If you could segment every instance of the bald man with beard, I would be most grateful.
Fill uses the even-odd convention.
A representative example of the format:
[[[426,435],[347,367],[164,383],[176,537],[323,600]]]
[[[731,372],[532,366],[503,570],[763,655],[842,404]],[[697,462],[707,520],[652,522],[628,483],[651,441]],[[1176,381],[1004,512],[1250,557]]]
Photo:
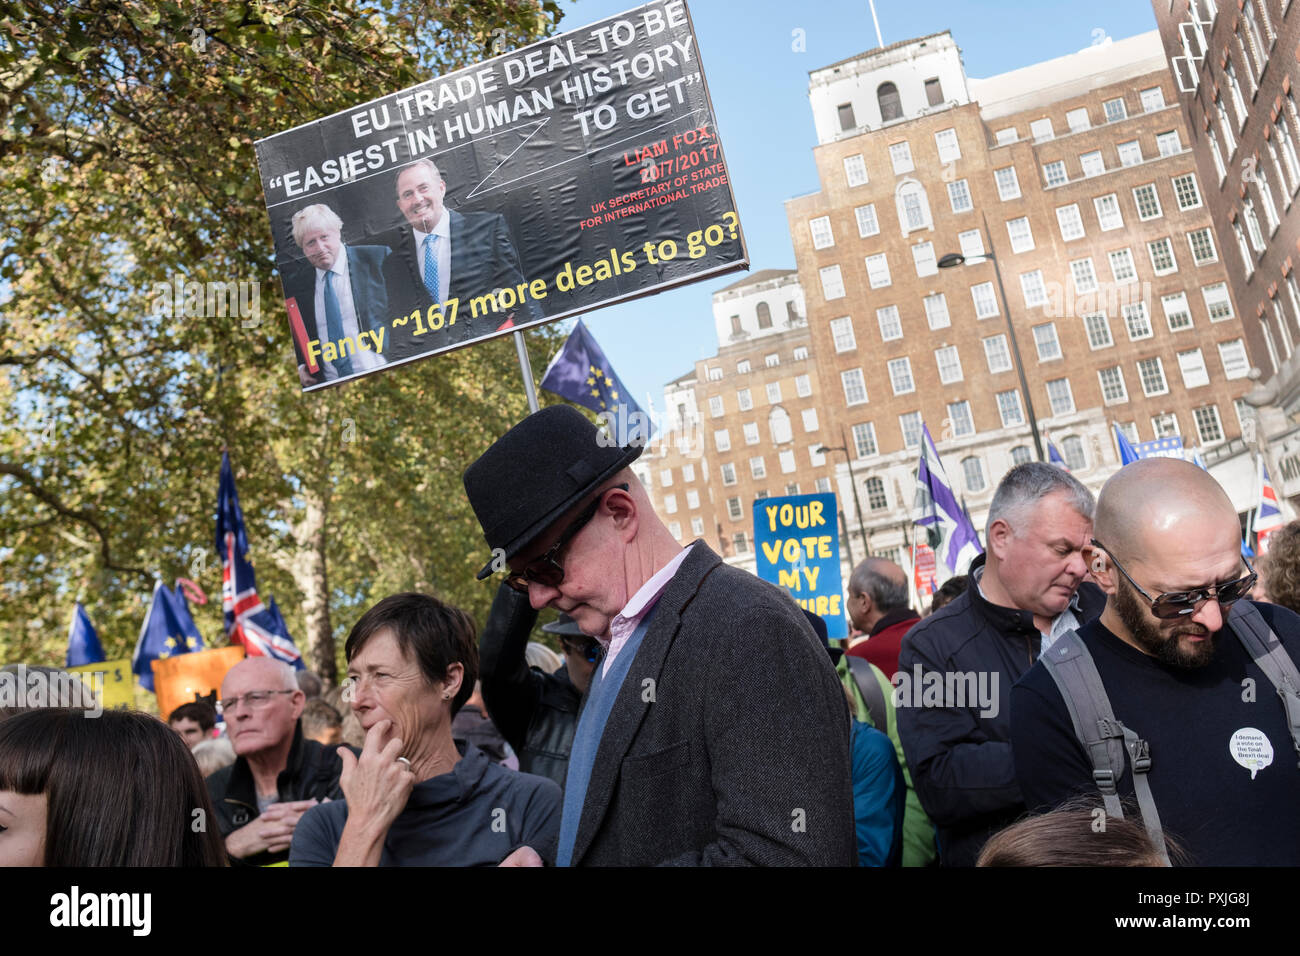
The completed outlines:
[[[1115,717],[1149,744],[1151,763],[1147,778],[1162,828],[1181,842],[1194,866],[1300,865],[1300,769],[1285,710],[1271,682],[1226,622],[1234,598],[1248,590],[1253,574],[1241,556],[1238,514],[1219,484],[1207,473],[1185,461],[1159,458],[1130,463],[1105,483],[1098,501],[1093,542],[1086,556],[1093,575],[1108,597],[1103,614],[1076,632],[1093,659]],[[1020,786],[1028,807],[1045,811],[1078,794],[1098,795],[1091,762],[1077,736],[1058,685],[1040,660],[1017,683],[1011,692],[1011,741]],[[1253,604],[1293,662],[1300,659],[1300,616],[1270,604]],[[1127,760],[1117,788],[1121,799],[1135,800],[1131,761]],[[1252,769],[1245,765],[1247,753],[1262,753],[1273,758]],[[1171,617],[1157,616],[1155,610],[1185,612]]]

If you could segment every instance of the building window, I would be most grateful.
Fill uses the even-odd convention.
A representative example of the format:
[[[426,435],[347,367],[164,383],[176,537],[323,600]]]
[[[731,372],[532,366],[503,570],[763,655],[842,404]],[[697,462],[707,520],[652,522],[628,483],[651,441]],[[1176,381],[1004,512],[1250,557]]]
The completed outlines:
[[[935,293],[924,297],[923,301],[929,327],[932,331],[951,326],[950,317],[944,293]]]
[[[1012,363],[1006,337],[1003,333],[983,339],[983,343],[986,354],[986,359],[990,373],[997,373],[1012,370]]]
[[[885,253],[878,253],[865,258],[867,273],[870,285],[872,289],[886,287],[892,284],[891,277]]]
[[[890,341],[902,338],[902,331],[898,308],[895,304],[877,309],[876,313],[882,341]]]
[[[1032,329],[1038,355],[1040,361],[1048,361],[1062,358],[1062,354],[1054,323],[1048,323],[1036,326]]]
[[[949,128],[936,132],[934,136],[938,152],[939,162],[944,163],[952,162],[962,158],[955,129]]]
[[[995,143],[1000,146],[1016,142],[1018,138],[1017,130],[1013,127],[1000,129],[995,132]]]
[[[681,525],[677,522],[672,522],[669,526],[670,534],[676,539],[681,539]]]
[[[1048,141],[1054,138],[1054,131],[1050,118],[1040,118],[1030,122],[1030,133],[1035,143],[1039,143]]]
[[[966,488],[969,493],[976,493],[981,492],[987,487],[981,459],[975,456],[971,456],[962,460],[961,464]]]
[[[1142,155],[1140,145],[1138,141],[1135,140],[1119,144],[1117,148],[1119,158],[1121,166],[1125,167],[1137,165],[1142,162]]]
[[[912,252],[914,259],[914,263],[918,277],[932,275],[937,273],[937,263],[932,243],[927,241],[918,244],[912,247]]]
[[[1129,401],[1121,367],[1116,366],[1099,370],[1098,374],[1104,404],[1109,405],[1123,403]]]
[[[749,374],[751,370],[751,365],[750,360],[747,359],[737,362],[737,374],[740,375]]]
[[[1085,232],[1078,204],[1071,204],[1063,207],[1058,207],[1056,211],[1062,237],[1067,242],[1084,236]]]
[[[827,493],[831,492],[831,483],[829,478],[825,477],[816,478],[815,487],[817,493]]]
[[[1122,120],[1128,118],[1124,101],[1121,97],[1105,101],[1103,104],[1105,118],[1108,123]]]
[[[675,495],[666,495],[664,498],[664,506],[666,514],[675,514],[678,509]],[[674,537],[680,536],[679,534]]]
[[[1092,177],[1100,175],[1105,172],[1104,160],[1100,151],[1092,151],[1080,155],[1079,159],[1082,173],[1084,177]]]
[[[1199,440],[1206,444],[1223,440],[1223,432],[1218,410],[1216,405],[1209,405],[1194,409],[1193,412]]]
[[[873,423],[868,422],[852,425],[852,434],[856,458],[865,458],[879,453]]]
[[[1163,157],[1176,155],[1182,151],[1182,146],[1180,140],[1179,133],[1175,130],[1157,134],[1156,141],[1159,155]]]
[[[723,373],[721,367],[709,367],[707,375],[709,381],[720,381],[723,377]]]
[[[695,480],[694,464],[690,463],[682,465],[682,475],[683,481],[689,483]]]
[[[661,486],[666,487],[671,487],[673,483],[673,472],[671,468],[666,468],[661,470],[660,474],[661,478]]]
[[[1066,436],[1062,443],[1062,450],[1067,468],[1072,471],[1081,471],[1087,469],[1087,461],[1082,440],[1079,436]]]
[[[1199,266],[1217,261],[1217,254],[1210,228],[1206,227],[1189,233],[1188,238],[1194,262]]]
[[[787,474],[794,472],[797,468],[794,451],[790,450],[779,452],[778,458],[781,472]]]
[[[982,258],[985,254],[981,230],[975,229],[961,232],[958,236],[962,256],[969,260]]]
[[[1070,277],[1074,282],[1075,295],[1084,295],[1097,292],[1097,269],[1093,267],[1091,259],[1076,259],[1070,262]]]
[[[1226,176],[1226,170],[1223,157],[1217,136],[1213,124],[1207,130],[1207,138],[1210,144],[1212,157],[1220,184],[1221,186]]]
[[[1088,110],[1085,106],[1067,111],[1066,116],[1067,124],[1071,133],[1075,133],[1088,130],[1091,126]]]
[[[900,95],[895,84],[891,82],[884,82],[877,88],[877,97],[882,123],[902,118],[903,114]]]
[[[1019,275],[1026,307],[1032,308],[1044,305],[1048,301],[1041,269]]]
[[[691,518],[691,527],[692,535],[697,538],[703,536],[704,532],[703,518],[697,516]]]
[[[943,94],[940,80],[937,78],[929,78],[924,81],[924,87],[927,99],[928,106],[939,106],[943,104]]]
[[[1058,380],[1047,381],[1046,386],[1052,415],[1062,415],[1074,412],[1075,408],[1069,381],[1066,377]]]
[[[914,392],[915,388],[910,366],[910,360],[907,356],[888,361],[888,368],[893,394],[898,395]]]
[[[1025,421],[1018,391],[1014,389],[997,393],[997,402],[1000,416],[1003,427],[1010,427],[1023,425]]]
[[[1004,201],[1020,198],[1021,194],[1015,166],[1009,166],[994,170],[995,180],[1000,198]]]
[[[805,346],[796,346],[793,351],[793,360],[797,362],[800,361],[807,360],[808,356],[808,348]]]
[[[772,327],[772,321],[770,308],[766,302],[760,302],[756,308],[756,312],[759,329],[767,329]]]
[[[948,417],[953,429],[953,437],[967,437],[975,434],[975,429],[968,400],[947,404]]]
[[[1065,184],[1068,180],[1064,162],[1059,160],[1044,165],[1043,169],[1046,186],[1049,188]]]
[[[746,531],[736,532],[733,536],[733,546],[737,555],[747,554],[749,552],[748,541]]]
[[[841,132],[848,132],[856,129],[857,125],[851,102],[846,104],[840,104],[837,109]]]
[[[869,180],[864,158],[860,153],[845,158],[843,162],[845,171],[847,185],[851,188],[867,184]]]
[[[908,142],[904,141],[898,143],[890,144],[889,153],[892,167],[896,176],[913,170],[914,166]]]
[[[765,356],[765,367],[771,368],[772,367],[778,367],[780,363],[779,353],[772,353]]]
[[[749,445],[757,444],[760,440],[758,425],[754,422],[743,423],[743,432],[745,443]]]
[[[905,233],[920,229],[932,227],[931,215],[925,190],[918,182],[910,180],[899,185],[896,195],[896,202],[900,222],[903,226]]]
[[[1154,182],[1133,188],[1133,194],[1138,212],[1138,216],[1141,221],[1147,221],[1158,218],[1163,214]]]
[[[759,480],[766,478],[765,463],[762,455],[748,459],[752,478]]]
[[[1114,281],[1118,284],[1136,281],[1137,276],[1133,257],[1130,249],[1125,248],[1107,253]]]
[[[948,346],[935,350],[935,356],[941,383],[950,384],[963,380],[963,374],[958,351],[956,346]]]
[[[766,384],[766,396],[769,404],[776,404],[780,403],[782,399],[780,382],[771,382]]]
[[[865,485],[867,494],[868,506],[869,511],[880,511],[888,508],[888,502],[883,481],[878,477],[867,478]]]
[[[1139,439],[1137,427],[1135,422],[1121,422],[1116,424],[1120,431],[1131,443],[1136,444]]]
[[[862,370],[857,368],[841,372],[841,378],[846,404],[851,406],[868,402]]]
[[[996,298],[992,282],[984,282],[971,287],[971,292],[977,319],[984,319],[997,316],[999,312]]]
[[[1149,397],[1165,394],[1169,391],[1164,374],[1162,362],[1159,356],[1147,359],[1140,360],[1137,365],[1144,394]]]
[[[715,431],[715,444],[717,451],[722,452],[730,450],[729,429],[720,429]]]
[[[1122,312],[1125,324],[1130,340],[1138,340],[1152,337],[1153,333],[1146,307],[1144,301],[1122,306]]]
[[[829,216],[823,216],[810,220],[809,225],[814,249],[821,249],[834,246],[834,240]]]
[[[733,337],[741,336],[744,333],[739,314],[730,316],[730,321]]]
[[[1117,196],[1113,193],[1108,195],[1095,198],[1094,204],[1101,231],[1108,231],[1124,227]]]
[[[1201,348],[1178,352],[1178,360],[1185,387],[1189,389],[1209,384],[1209,377]]]
[[[746,388],[737,390],[738,404],[739,411],[747,411],[753,408],[752,394],[750,388]]]
[[[819,427],[817,411],[814,407],[802,410],[801,414],[804,431],[809,432],[816,431]]]
[[[875,208],[873,203],[855,207],[855,214],[860,237],[864,238],[880,233]]]
[[[1225,378],[1229,380],[1248,377],[1250,366],[1242,338],[1230,341],[1217,343],[1223,368]]]
[[[844,296],[845,292],[839,264],[820,268],[819,273],[822,286],[824,299],[830,301]]]
[[[1162,306],[1165,313],[1170,331],[1174,332],[1192,328],[1193,324],[1186,293],[1182,291],[1162,296]]]
[[[970,212],[973,208],[973,204],[967,181],[962,179],[951,183],[947,184],[948,193],[953,213]]]
[[[899,416],[900,426],[905,448],[914,448],[920,444],[923,424],[920,412],[911,412]]]
[[[721,396],[712,396],[709,398],[710,416],[714,418],[721,417],[724,413],[723,400]]]
[[[1165,106],[1163,91],[1160,87],[1154,87],[1140,91],[1140,101],[1144,112],[1150,113],[1164,108]]]
[[[1104,312],[1097,312],[1082,316],[1089,341],[1090,348],[1094,350],[1111,346],[1114,344],[1107,317]]]
[[[1181,433],[1176,415],[1172,413],[1162,413],[1151,418],[1154,437],[1158,439],[1176,436]]]
[[[1027,463],[1032,460],[1032,453],[1028,447],[1022,445],[1011,448],[1011,455],[1013,466]]]
[[[796,376],[795,383],[798,397],[807,397],[811,396],[812,392],[811,380],[808,374]]]
[[[1180,209],[1185,211],[1201,207],[1202,202],[1195,176],[1192,172],[1172,178],[1177,202]]]
[[[728,511],[729,517],[734,520],[740,520],[743,515],[741,500],[739,497],[730,497],[727,501]],[[734,474],[730,483],[734,484]],[[727,468],[732,466],[723,466]]]
[[[810,464],[814,467],[820,467],[826,464],[825,454],[819,450],[820,446],[815,444],[808,446],[810,460]]]
[[[1268,180],[1267,171],[1260,165],[1255,168],[1256,185],[1262,201],[1270,237],[1280,224],[1278,212],[1271,185]]]
[[[1158,275],[1164,275],[1176,271],[1177,267],[1171,239],[1167,237],[1148,242],[1148,249],[1154,273]]]
[[[852,326],[852,319],[846,316],[831,320],[830,325],[834,349],[838,354],[856,349],[856,342]]]
[[[1022,217],[1007,221],[1007,227],[1013,253],[1019,253],[1034,250],[1034,243],[1028,217]]]

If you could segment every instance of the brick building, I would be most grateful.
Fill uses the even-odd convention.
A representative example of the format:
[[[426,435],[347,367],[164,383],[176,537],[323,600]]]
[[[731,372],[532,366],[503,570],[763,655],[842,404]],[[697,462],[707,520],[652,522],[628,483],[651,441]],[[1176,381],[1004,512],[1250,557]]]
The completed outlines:
[[[1044,441],[1058,448],[1075,474],[1095,490],[1119,466],[1110,426],[1115,422],[1136,442],[1180,434],[1188,447],[1213,448],[1239,435],[1238,400],[1252,385],[1242,328],[1174,83],[1157,33],[1152,32],[986,79],[967,78],[953,37],[943,32],[877,49],[812,72],[809,92],[819,142],[814,152],[822,189],[786,203],[800,281],[805,290],[810,354],[816,359],[816,407],[823,430],[847,435],[870,552],[904,557],[921,425],[928,425],[953,482],[981,530],[993,489],[1009,466],[1036,456],[1029,420],[1032,408]],[[862,554],[847,463],[841,455],[833,472],[857,555]],[[1242,510],[1254,489],[1224,481]],[[937,263],[950,252],[965,256],[964,264],[941,269]],[[990,251],[999,263],[1008,301],[1003,301]],[[1017,344],[1028,395],[1019,384]]]

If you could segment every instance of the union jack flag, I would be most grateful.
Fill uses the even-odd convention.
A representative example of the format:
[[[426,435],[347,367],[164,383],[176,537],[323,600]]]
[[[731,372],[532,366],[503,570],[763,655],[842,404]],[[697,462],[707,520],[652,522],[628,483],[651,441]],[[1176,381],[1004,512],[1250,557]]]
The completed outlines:
[[[222,601],[226,634],[231,641],[243,645],[249,656],[268,656],[290,664],[297,669],[303,669],[305,665],[293,641],[258,595],[253,568],[247,557],[248,542],[228,452],[223,452],[216,519],[215,547],[222,563]]]
[[[1271,482],[1262,455],[1259,459],[1259,480],[1260,484],[1259,503],[1253,517],[1253,529],[1257,536],[1261,553],[1267,549],[1267,538],[1270,533],[1286,524],[1281,512],[1276,492]]]

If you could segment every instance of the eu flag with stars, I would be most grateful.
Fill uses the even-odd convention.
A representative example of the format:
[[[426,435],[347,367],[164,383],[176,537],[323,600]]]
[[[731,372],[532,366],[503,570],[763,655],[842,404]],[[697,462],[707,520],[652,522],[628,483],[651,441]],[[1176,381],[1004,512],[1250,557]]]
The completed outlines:
[[[106,661],[106,656],[92,623],[83,605],[77,601],[69,633],[66,657],[66,667],[73,667]]]
[[[579,319],[564,345],[549,365],[541,382],[542,387],[596,413],[606,420],[618,445],[644,444],[652,438],[653,428],[649,418],[634,400],[615,372],[599,345]]]
[[[150,606],[133,655],[132,670],[146,689],[154,692],[154,682],[151,661],[203,649],[203,642],[189,612],[188,605],[183,595],[175,595],[161,583],[157,581]]]

